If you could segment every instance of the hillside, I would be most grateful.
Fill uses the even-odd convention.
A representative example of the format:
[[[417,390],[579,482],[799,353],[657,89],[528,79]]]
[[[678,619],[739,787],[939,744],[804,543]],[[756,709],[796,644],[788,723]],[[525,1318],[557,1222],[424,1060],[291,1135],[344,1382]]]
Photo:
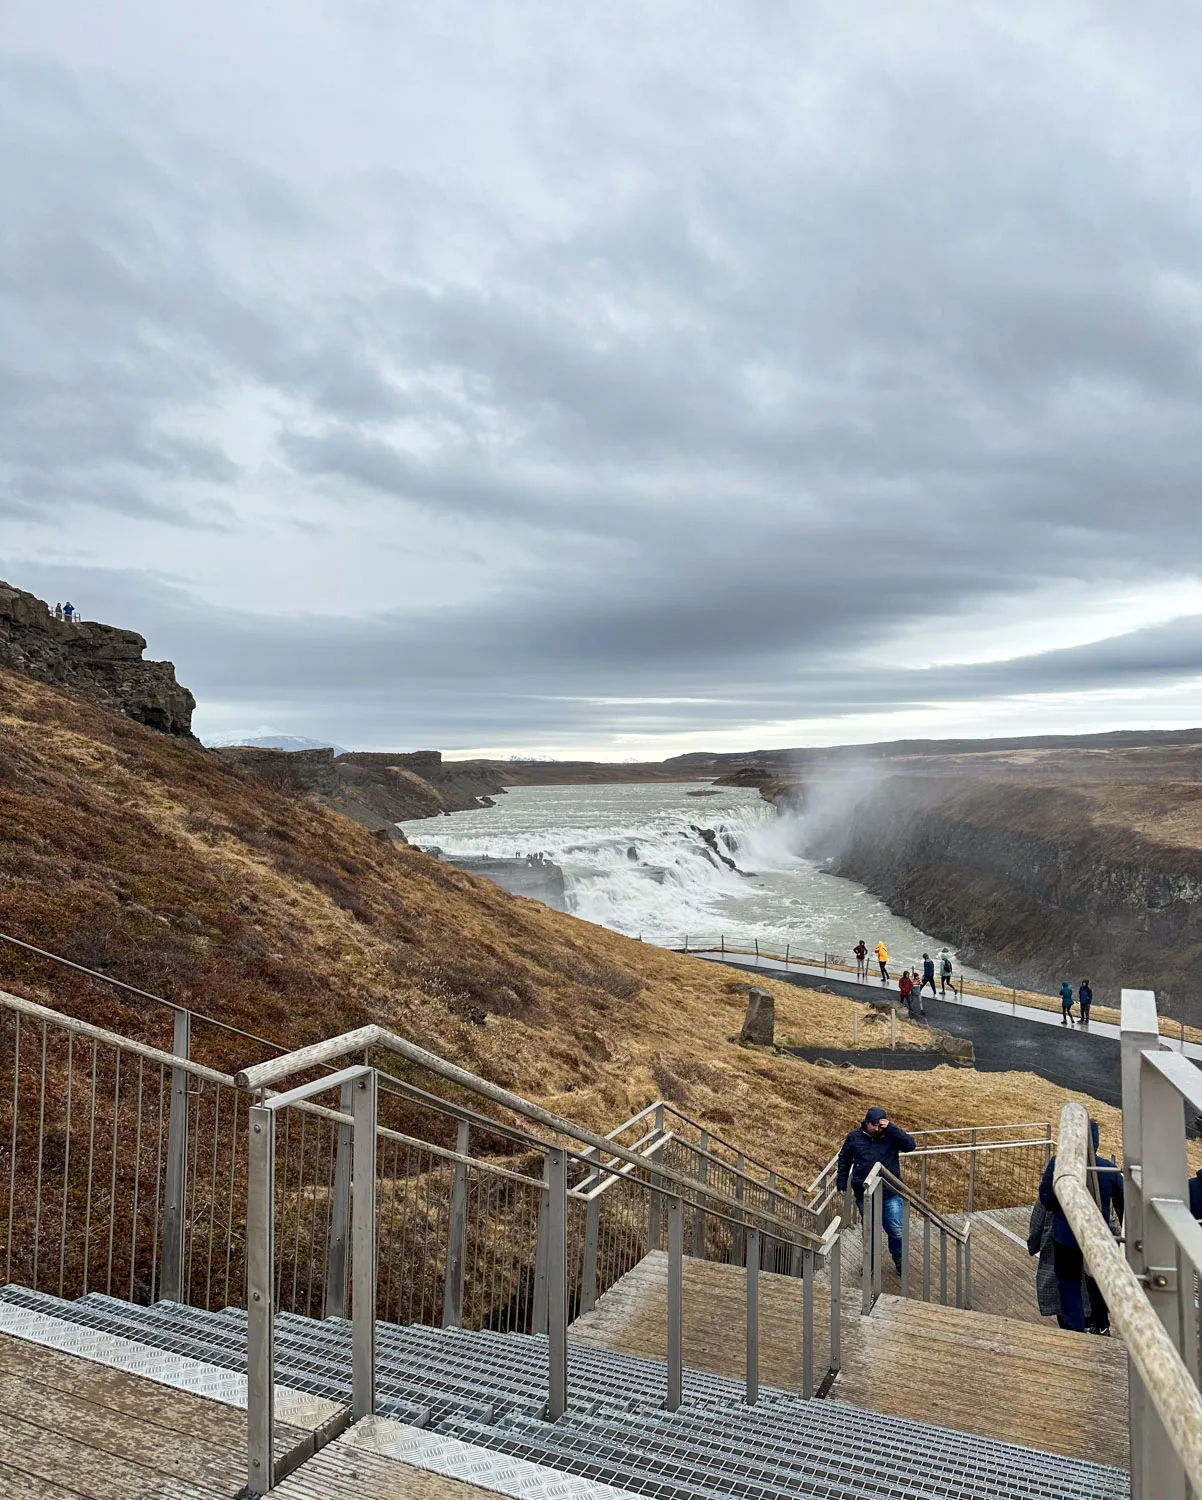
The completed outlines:
[[[744,1002],[732,987],[746,976],[629,940],[508,894],[403,845],[392,844],[318,804],[283,797],[237,766],[23,677],[0,671],[0,929],[272,1039],[296,1045],[374,1019],[495,1079],[606,1128],[658,1095],[668,1096],[799,1174],[821,1164],[848,1125],[878,1099],[916,1125],[1054,1118],[1065,1094],[1029,1075],[982,1075],[946,1067],[929,1074],[889,1075],[822,1069],[733,1044]],[[0,985],[165,1044],[167,1014],[0,944]],[[850,1039],[852,1004],[837,997],[775,984],[779,1031],[799,1043]],[[202,1027],[196,1041],[206,1059],[228,1068],[246,1061],[250,1044],[230,1045]]]

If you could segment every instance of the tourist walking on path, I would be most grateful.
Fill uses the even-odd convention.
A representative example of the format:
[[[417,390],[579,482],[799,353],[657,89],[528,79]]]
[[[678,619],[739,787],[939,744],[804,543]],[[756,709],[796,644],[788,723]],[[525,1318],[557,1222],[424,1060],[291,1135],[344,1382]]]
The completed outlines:
[[[941,996],[946,997],[947,989],[950,985],[955,996],[955,988],[953,980],[953,964],[948,950],[945,948],[941,950],[940,959]]]
[[[899,980],[898,987],[902,1002],[912,1016],[912,999],[914,988],[909,971],[905,970]]]
[[[1046,1164],[1039,1191],[1039,1201],[1054,1214],[1052,1232],[1055,1275],[1058,1283],[1064,1326],[1076,1332],[1086,1332],[1085,1315],[1081,1292],[1081,1280],[1083,1273],[1090,1304],[1089,1333],[1108,1336],[1110,1329],[1108,1308],[1096,1283],[1085,1268],[1082,1253],[1067,1219],[1061,1210],[1054,1191],[1055,1155]],[[1124,1210],[1123,1179],[1113,1160],[1097,1155],[1099,1128],[1096,1120],[1090,1120],[1090,1128],[1096,1167],[1096,1188],[1099,1207],[1107,1224],[1111,1225],[1111,1211],[1121,1227]]]
[[[1092,1001],[1092,990],[1088,978],[1082,981],[1078,990],[1078,996],[1080,1008],[1080,1024],[1084,1026],[1089,1024]]]
[[[924,951],[921,983],[918,988],[918,995],[920,1006],[922,1002],[922,993],[926,986],[930,984],[932,998],[936,998],[935,974],[934,961]]]
[[[1062,1025],[1076,1024],[1071,1014],[1074,1001],[1074,993],[1071,983],[1065,979],[1062,983],[1060,990],[1060,997],[1062,1009]]]
[[[888,954],[887,950],[883,942],[878,940],[874,951],[879,964],[882,985],[889,983],[889,975],[887,970]]]
[[[883,1107],[868,1108],[862,1124],[848,1133],[841,1148],[837,1162],[836,1188],[842,1194],[850,1183],[862,1218],[865,1181],[877,1162],[895,1177],[901,1177],[899,1154],[913,1152],[917,1147],[913,1137],[890,1122],[887,1112]],[[887,1182],[883,1188],[882,1217],[891,1255],[899,1275],[901,1271],[902,1198]]]
[[[862,937],[853,950],[857,961],[857,980],[863,981],[867,979],[867,967],[868,949]]]

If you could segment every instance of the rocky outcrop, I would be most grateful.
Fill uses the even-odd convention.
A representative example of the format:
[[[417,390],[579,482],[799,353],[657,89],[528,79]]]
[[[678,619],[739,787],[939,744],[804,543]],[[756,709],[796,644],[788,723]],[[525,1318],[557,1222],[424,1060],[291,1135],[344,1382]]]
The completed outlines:
[[[0,581],[0,665],[51,686],[69,690],[165,734],[191,740],[191,717],[196,705],[192,693],[177,682],[173,663],[142,661],[146,640],[136,632],[93,622],[56,621],[45,601]]]
[[[774,998],[771,993],[761,988],[753,986],[748,988],[745,1018],[740,1033],[740,1041],[758,1045],[774,1045]]]
[[[214,752],[254,773],[277,790],[292,796],[311,795],[329,807],[378,832],[403,840],[396,823],[492,804],[486,793],[502,793],[495,774],[474,762],[443,763],[440,752],[390,753],[347,752],[336,756],[332,749],[290,751],[233,745]]]

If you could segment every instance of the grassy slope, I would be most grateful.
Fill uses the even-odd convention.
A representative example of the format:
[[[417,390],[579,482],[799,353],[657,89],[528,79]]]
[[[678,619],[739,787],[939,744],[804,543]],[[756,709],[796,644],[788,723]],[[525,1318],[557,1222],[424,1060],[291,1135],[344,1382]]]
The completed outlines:
[[[668,1097],[785,1170],[801,1174],[819,1166],[869,1102],[880,1102],[911,1126],[1054,1119],[1067,1094],[1029,1075],[989,1075],[947,1068],[923,1075],[820,1069],[734,1044],[743,1008],[736,972],[644,945],[513,896],[406,847],[386,845],[363,828],[318,806],[286,799],[235,767],[63,694],[0,671],[0,929],[250,1030],[294,1046],[375,1019],[487,1076],[605,1129],[659,1095]],[[164,1045],[169,1034],[167,1013],[0,945],[0,985]],[[851,1042],[853,1005],[840,997],[766,983],[776,994],[779,1032],[798,1042]],[[194,1049],[204,1060],[231,1069],[262,1054],[200,1028]],[[1097,1105],[1109,1138],[1115,1140],[1114,1112]]]

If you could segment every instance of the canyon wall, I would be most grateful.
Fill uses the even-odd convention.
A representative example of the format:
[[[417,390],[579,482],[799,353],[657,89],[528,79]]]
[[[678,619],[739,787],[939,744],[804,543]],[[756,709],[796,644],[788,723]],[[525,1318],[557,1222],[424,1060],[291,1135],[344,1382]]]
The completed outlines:
[[[1202,1022],[1202,842],[1193,838],[1202,807],[1202,786],[1194,783],[1131,786],[1088,782],[1077,784],[1007,778],[895,775],[863,792],[840,827],[827,827],[819,853],[829,856],[834,872],[859,881],[921,928],[956,944],[964,960],[1013,984],[1055,991],[1062,979],[1090,978],[1099,1003],[1117,1003],[1120,987],[1154,988],[1164,1012],[1191,1022]]]

